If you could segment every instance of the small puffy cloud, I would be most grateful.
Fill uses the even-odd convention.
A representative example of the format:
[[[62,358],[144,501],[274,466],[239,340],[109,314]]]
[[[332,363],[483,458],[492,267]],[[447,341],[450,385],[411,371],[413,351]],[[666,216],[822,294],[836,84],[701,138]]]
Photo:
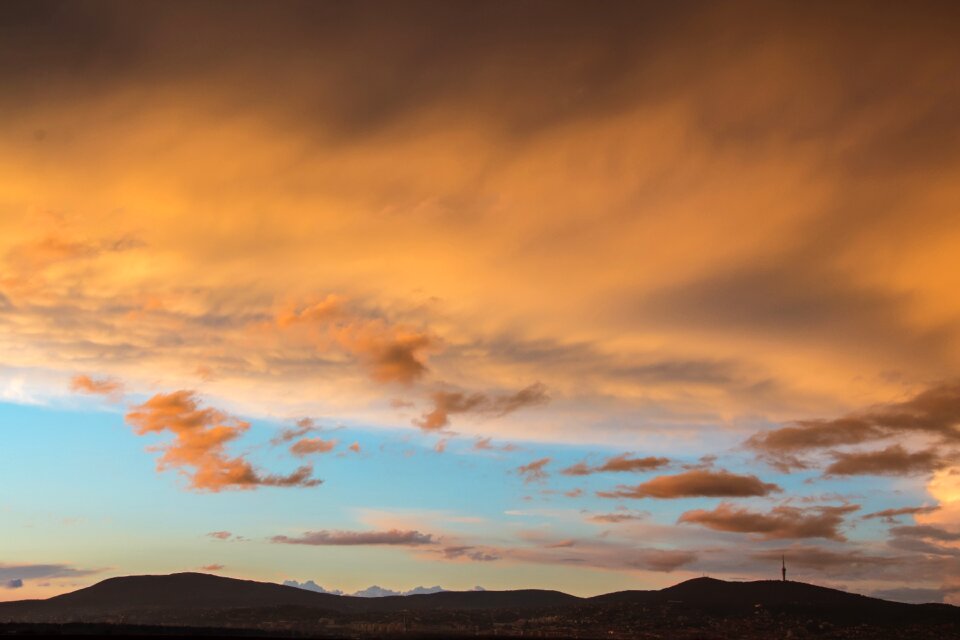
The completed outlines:
[[[24,585],[23,580],[19,578],[15,578],[6,581],[2,583],[3,588],[12,590],[22,588]]]
[[[225,569],[225,565],[219,564],[210,564],[199,567],[204,571],[220,571]]]
[[[428,534],[413,530],[404,530],[393,529],[385,531],[309,531],[298,537],[290,537],[283,535],[272,536],[271,541],[275,543],[320,546],[354,546],[377,545],[416,546],[435,544],[436,542],[432,534]]]
[[[943,466],[943,462],[935,451],[931,449],[914,452],[909,452],[900,445],[893,445],[881,450],[865,452],[833,452],[834,461],[825,470],[825,475],[903,475],[928,474]]]
[[[808,509],[801,509],[787,506],[774,507],[769,513],[758,513],[736,507],[728,503],[722,503],[713,510],[692,510],[684,513],[678,518],[678,523],[694,523],[717,531],[758,534],[765,539],[818,538],[837,540],[846,540],[839,530],[844,521],[844,516],[860,508],[856,504],[837,507],[815,507]]]
[[[290,451],[294,456],[303,457],[312,454],[324,453],[332,451],[338,443],[337,439],[325,440],[318,438],[302,438],[290,446]]]
[[[361,446],[358,442],[354,442],[347,448],[351,451],[355,453],[360,453],[361,451]]]
[[[725,471],[693,470],[672,476],[660,476],[635,486],[619,485],[615,491],[597,492],[597,496],[609,498],[649,498],[666,499],[692,497],[738,497],[765,496],[782,490],[778,485],[764,482],[754,475],[739,475]]]
[[[583,462],[575,464],[561,471],[563,475],[580,476],[596,473],[613,472],[640,472],[658,469],[671,463],[668,458],[651,456],[639,458],[633,457],[628,454],[622,454],[608,458],[602,465],[590,466]]]
[[[886,522],[891,523],[895,522],[895,518],[900,516],[925,514],[934,512],[940,509],[939,505],[897,508],[886,509],[866,514],[860,517],[863,519],[874,519],[878,518],[882,519]]]
[[[304,465],[287,475],[265,474],[255,469],[252,464],[241,456],[233,457],[227,454],[225,447],[249,429],[249,423],[210,407],[203,408],[192,391],[181,390],[166,394],[157,394],[142,404],[134,407],[126,415],[126,422],[134,427],[138,435],[169,433],[173,435],[173,441],[159,447],[163,452],[157,466],[160,471],[170,468],[181,470],[190,480],[190,486],[196,490],[216,492],[226,489],[252,489],[259,486],[298,487],[315,487],[323,481],[312,478],[312,466]]]
[[[69,385],[71,390],[78,393],[107,396],[114,399],[118,399],[122,397],[124,388],[122,383],[115,379],[106,377],[97,379],[84,374],[74,375]]]
[[[549,474],[545,471],[545,467],[551,462],[551,457],[545,457],[520,466],[515,471],[524,478],[524,482],[528,483],[537,481],[541,481],[547,478]]]
[[[320,431],[322,429],[315,424],[313,420],[309,418],[302,418],[297,420],[294,427],[282,429],[278,435],[271,439],[271,444],[278,445],[292,441],[302,437],[312,432]]]
[[[209,537],[220,540],[227,540],[231,538],[233,534],[228,531],[215,531],[205,534]]]
[[[478,392],[468,393],[457,391],[437,391],[432,394],[433,408],[412,422],[425,431],[441,430],[450,425],[450,415],[470,413],[493,417],[500,417],[525,407],[540,405],[549,401],[545,386],[538,382],[511,394],[493,395]]]

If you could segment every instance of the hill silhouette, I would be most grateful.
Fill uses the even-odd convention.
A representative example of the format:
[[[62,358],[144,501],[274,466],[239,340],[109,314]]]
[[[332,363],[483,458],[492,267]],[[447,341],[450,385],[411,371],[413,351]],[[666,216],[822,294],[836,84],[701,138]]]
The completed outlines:
[[[938,604],[916,605],[892,602],[803,583],[775,581],[733,582],[698,577],[661,590],[616,592],[586,599],[552,590],[470,591],[367,598],[320,593],[289,586],[194,573],[111,578],[83,589],[47,599],[0,603],[0,623],[42,624],[156,625],[160,627],[193,626],[228,630],[253,629],[285,630],[299,634],[364,636],[409,633],[409,627],[456,636],[484,630],[499,633],[512,629],[520,633],[535,629],[555,634],[566,631],[587,637],[591,628],[602,636],[612,629],[626,635],[653,627],[675,630],[678,619],[690,627],[715,633],[725,624],[751,638],[749,629],[780,633],[794,624],[894,625],[903,635],[886,629],[884,637],[948,637],[960,629],[960,608]]]

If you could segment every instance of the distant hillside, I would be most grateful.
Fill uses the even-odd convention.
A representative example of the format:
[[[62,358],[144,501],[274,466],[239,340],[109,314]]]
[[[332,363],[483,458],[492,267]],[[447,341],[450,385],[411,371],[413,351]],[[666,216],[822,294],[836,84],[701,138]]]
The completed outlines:
[[[607,629],[619,629],[628,637],[636,631],[653,628],[670,630],[677,620],[711,629],[724,625],[754,628],[779,633],[791,620],[799,624],[894,625],[906,634],[883,637],[960,637],[960,610],[948,605],[914,605],[891,602],[802,583],[773,581],[729,582],[708,578],[693,579],[659,591],[625,591],[587,598],[546,590],[444,592],[428,594],[366,598],[319,593],[288,586],[193,573],[113,578],[74,592],[44,600],[0,603],[0,623],[78,623],[210,627],[228,629],[288,630],[293,633],[363,636],[404,633],[410,628],[456,635],[481,630],[492,632],[541,628],[564,631],[592,629],[603,637]]]
[[[282,607],[304,607],[335,612],[378,612],[520,608],[545,608],[579,603],[582,599],[561,592],[544,590],[443,592],[428,594],[366,598],[320,593],[289,586],[223,577],[199,573],[179,573],[168,575],[150,575],[110,578],[89,587],[48,599],[0,603],[0,621],[97,621],[136,612],[138,619],[152,620],[151,611],[160,619],[168,612],[179,614],[190,611]]]
[[[713,608],[750,608],[759,605],[767,607],[803,607],[821,610],[840,610],[849,612],[880,611],[897,615],[907,612],[919,611],[918,607],[945,607],[955,609],[960,613],[960,609],[939,604],[915,605],[893,602],[800,582],[766,580],[768,581],[731,582],[705,577],[689,580],[658,591],[625,591],[601,595],[588,599],[593,603],[601,605],[636,604],[664,604],[671,603]]]

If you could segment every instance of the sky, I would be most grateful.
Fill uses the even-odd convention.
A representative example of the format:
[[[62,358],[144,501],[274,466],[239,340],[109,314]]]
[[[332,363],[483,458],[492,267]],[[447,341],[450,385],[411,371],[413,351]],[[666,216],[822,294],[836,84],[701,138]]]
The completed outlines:
[[[701,574],[732,580],[777,578],[785,555],[789,578],[907,601],[960,601],[960,51],[953,3],[707,2],[59,2],[13,1],[0,6],[0,600],[47,597],[120,575],[193,571],[274,582],[311,580],[329,590],[547,587],[579,595],[663,587]]]

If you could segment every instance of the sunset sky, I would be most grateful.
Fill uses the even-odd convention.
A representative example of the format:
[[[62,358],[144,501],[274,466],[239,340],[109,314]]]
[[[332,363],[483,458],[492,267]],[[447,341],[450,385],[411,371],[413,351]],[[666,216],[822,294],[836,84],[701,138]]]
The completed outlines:
[[[0,600],[47,597],[118,575],[196,571],[275,582],[312,580],[330,590],[542,587],[583,595],[666,586],[702,574],[727,579],[777,579],[783,554],[792,579],[906,600],[960,601],[960,16],[951,2],[437,2],[0,2]]]

